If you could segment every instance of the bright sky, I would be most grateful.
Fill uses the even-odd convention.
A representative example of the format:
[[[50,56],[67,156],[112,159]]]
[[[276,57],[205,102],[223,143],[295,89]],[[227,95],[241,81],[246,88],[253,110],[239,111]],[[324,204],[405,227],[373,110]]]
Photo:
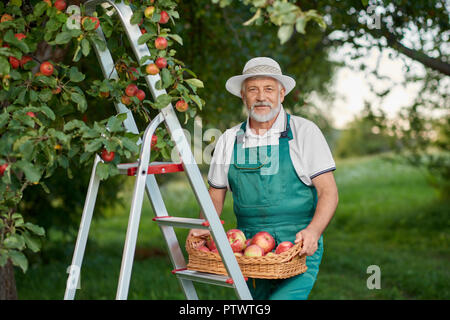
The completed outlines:
[[[410,105],[413,100],[416,96],[420,88],[419,84],[410,84],[406,87],[399,85],[404,79],[404,62],[399,58],[389,57],[390,49],[384,50],[378,62],[380,51],[375,48],[368,52],[366,56],[356,61],[351,60],[349,53],[352,49],[348,47],[343,47],[331,56],[334,61],[345,61],[347,65],[357,66],[363,61],[368,66],[368,70],[364,71],[357,71],[347,67],[340,68],[336,75],[332,90],[336,93],[336,97],[329,109],[336,128],[342,129],[346,123],[350,121],[364,109],[365,101],[371,102],[375,108],[379,107],[386,112],[388,117],[393,118],[402,107]],[[379,93],[390,87],[394,87],[386,97],[379,106],[379,98],[371,92],[369,82]],[[378,80],[375,76],[370,74],[369,70],[375,70],[377,63],[379,63],[378,71],[380,75],[386,76],[393,80]],[[418,63],[412,61],[412,66],[413,70],[422,75],[425,69]],[[323,107],[324,103],[314,96],[313,100],[319,107]]]

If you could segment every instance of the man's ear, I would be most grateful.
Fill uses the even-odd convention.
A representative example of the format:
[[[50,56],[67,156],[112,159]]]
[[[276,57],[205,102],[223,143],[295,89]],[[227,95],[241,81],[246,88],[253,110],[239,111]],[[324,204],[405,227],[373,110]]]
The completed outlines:
[[[280,102],[281,104],[284,100],[285,94],[286,91],[284,87],[282,87],[282,89],[280,91]]]

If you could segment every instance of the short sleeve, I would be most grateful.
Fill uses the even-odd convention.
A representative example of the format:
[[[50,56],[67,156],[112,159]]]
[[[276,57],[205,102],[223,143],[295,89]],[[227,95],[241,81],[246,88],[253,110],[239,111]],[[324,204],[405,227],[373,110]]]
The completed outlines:
[[[225,137],[224,139],[225,134],[222,134],[219,138],[215,147],[212,159],[210,165],[208,175],[208,182],[211,187],[218,189],[223,189],[227,188],[228,181],[227,177],[225,155]]]
[[[311,123],[310,127],[305,131],[305,135],[303,147],[303,153],[305,161],[306,167],[306,171],[308,176],[311,180],[319,175],[327,172],[336,170],[336,166],[331,151],[327,142],[323,134],[316,124]]]

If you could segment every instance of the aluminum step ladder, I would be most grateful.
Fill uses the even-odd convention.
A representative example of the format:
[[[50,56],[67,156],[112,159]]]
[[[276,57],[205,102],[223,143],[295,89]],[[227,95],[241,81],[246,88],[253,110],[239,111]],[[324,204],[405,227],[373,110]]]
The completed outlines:
[[[206,187],[189,145],[174,111],[173,107],[170,103],[152,120],[146,129],[141,141],[142,145],[138,162],[118,165],[120,173],[136,177],[123,253],[116,299],[121,300],[127,299],[133,263],[140,218],[144,195],[144,191],[147,193],[156,216],[153,220],[158,223],[168,247],[169,255],[173,265],[172,273],[177,277],[187,299],[194,300],[199,299],[193,283],[194,281],[234,288],[239,299],[251,301],[252,297],[227,238],[223,227]],[[225,276],[187,270],[186,262],[173,227],[209,229],[229,275]],[[203,212],[205,219],[197,219],[169,216],[154,174],[185,171],[188,179]],[[96,173],[97,165],[103,160],[97,155],[94,162],[71,266],[68,270],[68,277],[64,299],[69,300],[74,299],[79,280],[81,267],[100,181]],[[108,10],[108,14],[118,14],[138,62],[145,56],[151,56],[147,44],[139,45],[138,40],[141,34],[139,26],[130,24],[132,9],[123,3],[116,3],[112,0],[90,0],[85,3],[86,14],[91,15],[99,4]],[[151,147],[151,138],[156,129],[163,122],[174,141],[181,159],[181,163],[150,163]],[[111,54],[108,48],[102,50],[94,44],[94,48],[105,78],[118,79]],[[125,129],[136,134],[139,132],[131,112],[122,103],[116,102],[115,106],[118,113],[127,113],[128,117],[124,122]],[[159,74],[154,76],[144,76],[154,99],[167,91],[156,89],[155,84],[160,78]],[[99,36],[107,43],[100,26],[97,30]],[[148,59],[145,64],[151,63]]]

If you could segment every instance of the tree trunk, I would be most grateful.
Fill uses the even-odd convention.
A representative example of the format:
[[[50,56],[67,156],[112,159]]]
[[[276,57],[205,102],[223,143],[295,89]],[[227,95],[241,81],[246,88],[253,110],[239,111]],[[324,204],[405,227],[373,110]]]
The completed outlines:
[[[17,300],[17,293],[14,272],[14,268],[12,263],[9,258],[8,261],[4,267],[0,267],[0,300]]]

